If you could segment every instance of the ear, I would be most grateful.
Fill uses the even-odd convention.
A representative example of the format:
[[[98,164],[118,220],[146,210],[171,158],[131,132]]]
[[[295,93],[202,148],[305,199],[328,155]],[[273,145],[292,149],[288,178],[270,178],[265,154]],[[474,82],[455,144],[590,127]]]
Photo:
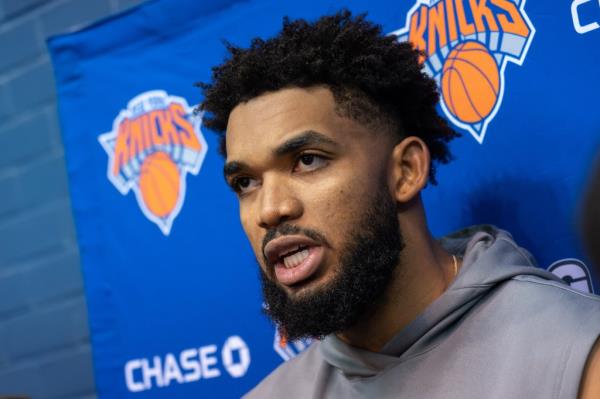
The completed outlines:
[[[407,203],[417,196],[421,190],[425,187],[429,177],[430,165],[430,154],[427,146],[419,137],[411,136],[404,139],[394,147],[391,158],[390,185],[396,200],[400,203]]]

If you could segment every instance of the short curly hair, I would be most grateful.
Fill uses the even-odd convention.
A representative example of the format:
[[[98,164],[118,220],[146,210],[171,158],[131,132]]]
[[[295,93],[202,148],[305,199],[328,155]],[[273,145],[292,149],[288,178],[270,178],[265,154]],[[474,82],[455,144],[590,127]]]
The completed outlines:
[[[324,16],[313,22],[300,19],[291,21],[288,17],[284,18],[281,33],[267,40],[254,38],[246,50],[226,42],[229,57],[220,65],[212,68],[212,83],[196,83],[202,89],[204,100],[197,109],[208,112],[203,124],[221,135],[221,153],[226,157],[225,132],[230,113],[238,105],[266,93],[289,87],[307,88],[321,85],[330,88],[337,104],[336,111],[363,124],[383,123],[401,138],[410,134],[421,138],[427,145],[431,154],[430,182],[435,184],[435,167],[437,163],[445,164],[452,159],[448,146],[449,141],[459,136],[435,110],[439,97],[436,82],[425,74],[419,59],[423,55],[408,43],[400,43],[395,35],[383,35],[381,26],[365,20],[365,13],[354,17],[347,9],[332,15]]]

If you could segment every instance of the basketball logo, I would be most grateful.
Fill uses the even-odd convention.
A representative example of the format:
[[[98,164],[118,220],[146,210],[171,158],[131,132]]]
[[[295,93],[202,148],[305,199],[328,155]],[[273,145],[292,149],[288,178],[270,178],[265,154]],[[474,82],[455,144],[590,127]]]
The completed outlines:
[[[130,100],[126,109],[122,110],[114,121],[112,131],[99,136],[99,140],[109,157],[107,172],[107,177],[122,195],[126,195],[130,190],[134,191],[139,206],[145,216],[157,225],[166,236],[170,233],[173,221],[179,213],[185,197],[186,173],[197,175],[207,150],[207,145],[200,130],[201,115],[195,116],[184,98],[169,95],[160,89],[143,93]]]
[[[509,61],[522,66],[535,31],[524,10],[526,0],[482,0],[477,3],[465,0],[419,0],[409,11],[406,18],[405,27],[393,32],[400,41],[407,41],[426,54],[422,60],[425,72],[434,78],[438,84],[441,95],[441,107],[448,118],[455,126],[467,130],[479,143],[483,143],[488,126],[500,108],[504,92],[505,67]]]
[[[451,114],[462,122],[471,124],[478,123],[488,117],[493,109],[498,98],[500,80],[498,68],[494,59],[484,46],[474,41],[463,42],[452,50],[446,59],[442,70],[441,91],[443,100]]]
[[[165,217],[173,211],[176,205],[179,194],[179,172],[175,163],[170,159],[169,155],[161,151],[159,151],[147,157],[142,163],[139,181],[139,185],[144,203],[149,210],[155,215],[159,217]]]

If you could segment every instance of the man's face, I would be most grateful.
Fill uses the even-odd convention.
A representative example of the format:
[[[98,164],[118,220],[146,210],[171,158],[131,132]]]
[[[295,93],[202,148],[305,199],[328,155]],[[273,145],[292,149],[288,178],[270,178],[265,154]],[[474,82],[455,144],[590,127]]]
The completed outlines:
[[[225,172],[228,182],[238,191],[241,221],[260,266],[268,312],[290,336],[319,335],[341,330],[356,319],[359,315],[334,315],[363,308],[383,291],[398,260],[401,244],[394,200],[387,186],[387,171],[395,139],[388,134],[375,132],[353,120],[337,115],[332,93],[326,88],[290,88],[263,95],[237,106],[231,113],[227,129],[227,161]],[[302,329],[309,319],[315,321],[314,326]],[[358,296],[361,303],[351,301]],[[339,302],[345,302],[341,309]]]

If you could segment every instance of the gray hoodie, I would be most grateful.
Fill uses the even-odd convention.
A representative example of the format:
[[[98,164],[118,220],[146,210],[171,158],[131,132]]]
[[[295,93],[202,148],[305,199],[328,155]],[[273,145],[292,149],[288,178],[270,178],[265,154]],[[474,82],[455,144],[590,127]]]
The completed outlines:
[[[530,254],[516,245],[508,233],[489,226],[475,226],[444,238],[440,241],[447,251],[464,259],[461,270],[449,288],[412,322],[389,341],[378,354],[349,346],[332,334],[315,343],[299,356],[279,367],[244,398],[356,398],[497,399],[576,398],[586,358],[600,333],[600,297],[575,291],[552,274],[536,267]]]

